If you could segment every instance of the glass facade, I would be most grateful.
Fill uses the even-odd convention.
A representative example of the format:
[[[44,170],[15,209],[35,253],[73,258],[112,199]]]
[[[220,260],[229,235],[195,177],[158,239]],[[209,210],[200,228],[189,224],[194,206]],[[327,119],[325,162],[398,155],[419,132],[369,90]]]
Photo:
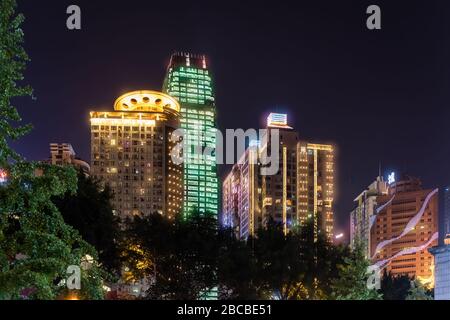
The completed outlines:
[[[214,94],[211,74],[207,67],[205,57],[183,53],[177,53],[172,56],[164,84],[163,91],[177,99],[181,106],[181,128],[185,130],[184,139],[184,193],[183,212],[186,217],[195,209],[203,213],[218,214],[218,185],[217,168],[215,155],[216,139],[216,118]]]

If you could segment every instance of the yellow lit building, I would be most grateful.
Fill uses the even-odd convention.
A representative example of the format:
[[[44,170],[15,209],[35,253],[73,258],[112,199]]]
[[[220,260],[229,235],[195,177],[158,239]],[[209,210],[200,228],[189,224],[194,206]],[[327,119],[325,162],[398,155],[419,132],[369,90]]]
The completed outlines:
[[[266,136],[262,138],[263,143],[258,144],[258,150],[260,154],[269,150],[273,152],[271,135],[279,135],[278,170],[274,175],[261,175],[259,171],[263,165],[253,160],[254,165],[249,165],[252,147],[248,148],[240,164],[235,164],[223,183],[223,225],[235,229],[239,238],[246,238],[260,228],[265,227],[270,220],[283,226],[284,232],[288,233],[290,229],[298,225],[304,226],[310,218],[314,223],[314,231],[316,238],[320,234],[324,234],[329,241],[333,241],[333,235],[334,169],[334,149],[333,145],[309,143],[298,139],[298,135],[288,123],[286,114],[271,113],[268,118]]]
[[[331,242],[333,238],[333,221],[334,181],[334,149],[332,145],[314,144],[301,141],[297,144],[297,220],[302,224],[309,218],[313,218],[315,233],[324,233]]]
[[[77,157],[75,152],[71,144],[65,143],[50,143],[50,158],[47,162],[53,165],[70,165],[74,166],[77,170],[81,170],[85,175],[89,175],[90,171],[90,165],[83,160]]]
[[[292,127],[288,126],[287,115],[283,114],[271,113],[267,120],[267,133],[268,137],[263,137],[262,140],[267,145],[261,145],[261,150],[272,150],[272,141],[271,137],[275,132],[279,135],[278,162],[279,166],[278,171],[275,175],[262,176],[262,217],[261,222],[264,227],[271,218],[274,222],[282,224],[285,234],[296,223],[296,197],[297,183],[296,152],[298,140],[298,134],[294,131]]]
[[[114,105],[114,111],[94,111],[90,113],[91,131],[91,174],[110,186],[114,194],[113,205],[117,215],[123,218],[130,216],[157,213],[173,218],[181,212],[183,195],[183,165],[172,162],[172,154],[176,151],[175,147],[180,140],[171,134],[180,126],[180,106],[175,99],[163,93],[145,90],[127,93],[118,98]]]

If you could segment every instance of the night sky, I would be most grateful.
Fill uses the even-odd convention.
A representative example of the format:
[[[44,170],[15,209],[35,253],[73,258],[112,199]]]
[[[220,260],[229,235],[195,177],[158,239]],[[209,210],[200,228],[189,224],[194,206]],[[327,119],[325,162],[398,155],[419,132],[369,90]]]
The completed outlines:
[[[348,1],[305,1],[265,3],[261,1],[183,1],[178,4],[174,1],[38,0],[19,0],[19,9],[27,16],[24,28],[27,51],[32,59],[26,73],[26,82],[34,86],[36,100],[22,99],[15,101],[25,121],[34,124],[33,132],[13,145],[29,160],[46,159],[49,155],[49,142],[70,142],[80,157],[90,160],[89,110],[112,111],[114,99],[126,91],[141,89],[160,90],[171,52],[186,51],[206,54],[209,58],[215,81],[219,128],[261,128],[269,111],[288,112],[291,125],[300,133],[300,137],[314,142],[335,143],[338,148],[336,219],[337,231],[347,231],[350,211],[353,207],[353,199],[377,176],[380,161],[383,174],[396,170],[420,177],[425,187],[442,187],[450,183],[450,126],[449,59],[450,3],[446,1]],[[69,31],[66,27],[66,8],[72,3],[82,8],[82,31]],[[382,12],[382,30],[370,31],[366,28],[366,8],[372,4],[380,5]],[[221,176],[225,176],[226,168],[221,167]]]

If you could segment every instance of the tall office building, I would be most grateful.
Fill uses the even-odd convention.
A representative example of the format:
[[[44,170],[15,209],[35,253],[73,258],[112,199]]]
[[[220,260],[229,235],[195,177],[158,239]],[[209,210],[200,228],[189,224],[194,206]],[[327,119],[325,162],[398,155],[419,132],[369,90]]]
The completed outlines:
[[[350,213],[350,244],[353,250],[359,244],[363,246],[367,258],[370,258],[370,231],[375,218],[378,205],[377,200],[379,196],[386,195],[388,194],[388,183],[384,180],[382,176],[378,176],[375,181],[368,186],[366,190],[365,190],[355,198],[356,208]]]
[[[212,79],[205,56],[186,53],[174,53],[171,58],[163,88],[163,91],[177,99],[181,106],[181,128],[185,130],[184,135],[184,207],[183,212],[186,217],[195,209],[215,215],[218,215],[218,182],[215,152],[216,144],[216,116],[214,92]]]
[[[270,219],[282,225],[286,234],[296,224],[304,225],[308,218],[314,218],[316,234],[323,233],[330,241],[333,236],[334,165],[333,146],[308,143],[298,139],[298,134],[288,125],[287,115],[271,113],[268,118],[266,137],[261,138],[262,143],[258,146],[258,151],[253,153],[260,155],[268,150],[268,154],[272,154],[271,135],[278,129],[279,138],[278,169],[275,175],[261,175],[260,170],[262,166],[255,161],[253,166],[247,165],[250,153],[251,147],[246,151],[244,164],[236,164],[225,180],[223,186],[223,203],[224,223],[238,228],[240,237],[244,238],[253,231],[265,226]],[[247,225],[251,227],[249,233]]]
[[[173,218],[181,213],[183,194],[183,167],[177,161],[173,162],[172,157],[181,156],[176,153],[177,142],[176,137],[171,135],[179,126],[179,118],[180,106],[174,98],[159,92],[143,90],[127,93],[118,98],[114,105],[114,111],[95,111],[90,113],[91,131],[91,155],[92,175],[100,178],[111,187],[114,194],[112,203],[116,213],[122,218],[134,215],[142,215],[157,213]]]
[[[270,218],[283,225],[284,232],[287,233],[290,228],[296,221],[297,184],[297,153],[298,134],[288,124],[287,115],[283,114],[272,113],[268,116],[266,132],[267,137],[262,137],[262,143],[261,148],[262,152],[268,150],[273,158],[272,149],[272,135],[275,131],[279,136],[279,146],[278,150],[279,168],[276,174],[262,176],[262,221],[262,225],[266,225]]]
[[[50,158],[47,162],[54,165],[70,165],[74,166],[77,170],[81,170],[85,175],[89,175],[90,169],[90,165],[85,161],[77,157],[75,152],[71,144],[65,143],[50,143]]]
[[[416,278],[428,286],[433,287],[434,260],[428,249],[438,244],[438,189],[422,189],[420,179],[404,175],[401,180],[390,184],[388,194],[378,196],[376,200],[378,206],[370,233],[370,256],[373,263],[395,275],[405,274]]]
[[[309,218],[313,218],[315,236],[320,233],[325,235],[329,241],[333,241],[334,223],[333,203],[334,201],[334,149],[332,145],[321,144],[317,144],[300,141],[297,146],[297,179],[298,183],[297,194],[297,219],[302,225]]]
[[[261,196],[262,198],[261,185],[262,177],[259,173],[259,168],[257,164],[258,154],[257,146],[251,145],[242,156],[238,163],[233,166],[230,173],[225,179],[223,183],[223,220],[222,224],[227,227],[234,229],[235,233],[239,239],[246,239],[251,235],[253,236],[257,230],[261,225]]]

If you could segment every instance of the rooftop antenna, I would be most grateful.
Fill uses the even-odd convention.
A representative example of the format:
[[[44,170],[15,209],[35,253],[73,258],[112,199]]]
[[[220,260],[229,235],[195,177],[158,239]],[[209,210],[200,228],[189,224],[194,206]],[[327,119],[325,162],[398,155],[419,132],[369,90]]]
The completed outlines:
[[[382,173],[381,175],[382,167],[381,169],[382,164],[381,166],[381,160],[379,163],[379,166],[378,179],[382,181],[383,180],[382,177]]]

